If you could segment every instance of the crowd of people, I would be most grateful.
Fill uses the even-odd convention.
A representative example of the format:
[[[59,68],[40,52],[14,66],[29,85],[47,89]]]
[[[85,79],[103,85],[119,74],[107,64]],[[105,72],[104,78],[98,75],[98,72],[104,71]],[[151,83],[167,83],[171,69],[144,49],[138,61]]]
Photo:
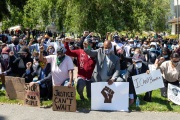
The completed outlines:
[[[38,83],[40,86],[40,95],[42,99],[52,99],[52,86],[66,86],[70,87],[74,86],[73,72],[75,66],[78,68],[76,89],[82,101],[86,99],[83,92],[86,86],[87,98],[91,100],[91,82],[108,82],[109,86],[116,82],[129,82],[129,99],[130,105],[133,104],[137,96],[133,85],[132,76],[144,73],[150,74],[149,65],[154,65],[156,69],[160,69],[161,70],[165,87],[161,89],[162,95],[163,97],[167,97],[167,92],[168,82],[179,87],[180,76],[179,72],[180,68],[180,47],[178,40],[167,39],[163,39],[163,37],[157,34],[142,38],[141,39],[137,36],[133,38],[108,32],[104,39],[92,32],[84,31],[83,35],[75,38],[73,33],[69,38],[64,33],[57,35],[59,34],[48,32],[40,32],[26,31],[22,32],[16,31],[5,31],[0,38],[0,61],[2,86],[1,90],[5,90],[5,81],[4,76],[12,76],[25,78],[25,82],[31,84]],[[144,100],[148,102],[152,102],[152,91],[148,91],[144,96]],[[34,37],[30,37],[31,34]]]

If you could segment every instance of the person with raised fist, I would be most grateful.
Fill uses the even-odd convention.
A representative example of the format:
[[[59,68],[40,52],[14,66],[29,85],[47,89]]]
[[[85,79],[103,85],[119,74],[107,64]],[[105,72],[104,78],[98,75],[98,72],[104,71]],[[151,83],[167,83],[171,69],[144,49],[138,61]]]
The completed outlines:
[[[42,45],[40,48],[40,54],[39,58],[40,62],[45,63],[43,64],[51,63],[51,70],[53,86],[65,86],[72,87],[73,85],[73,73],[74,67],[72,59],[69,56],[65,55],[66,49],[63,47],[59,47],[57,50],[57,55],[51,55],[44,57],[43,54],[44,48]]]
[[[65,43],[64,45],[67,50],[66,53],[66,55],[68,55],[72,57],[76,57],[77,59],[78,74],[77,83],[77,91],[80,96],[81,101],[82,100],[85,100],[83,93],[84,88],[86,85],[87,98],[90,99],[91,97],[91,85],[92,81],[91,79],[92,73],[94,69],[95,65],[95,61],[94,58],[91,57],[85,53],[83,49],[71,50],[70,51],[69,44],[70,40],[71,42],[71,38],[65,38]],[[92,41],[89,37],[88,39],[86,39],[83,41],[87,43],[88,45],[89,43],[88,49],[90,49],[91,50],[93,45]]]

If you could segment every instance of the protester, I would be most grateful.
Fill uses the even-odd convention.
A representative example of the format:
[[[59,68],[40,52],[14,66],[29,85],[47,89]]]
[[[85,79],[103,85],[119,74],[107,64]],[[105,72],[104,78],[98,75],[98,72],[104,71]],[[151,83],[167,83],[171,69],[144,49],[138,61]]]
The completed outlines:
[[[118,57],[112,52],[112,46],[111,42],[106,40],[104,43],[104,48],[100,48],[96,50],[92,50],[88,48],[89,44],[86,42],[84,42],[84,50],[89,56],[94,58],[96,59],[96,63],[95,68],[92,75],[92,80],[98,82],[108,82],[109,85],[113,84],[113,82],[122,82],[123,80],[120,76],[120,61]]]
[[[159,67],[162,73],[165,87],[168,88],[168,83],[176,86],[179,86],[180,76],[180,72],[179,74],[180,69],[180,65],[179,60],[180,62],[180,57],[178,53],[172,53],[170,57],[170,60],[163,62]],[[166,93],[167,95],[167,90],[164,94]],[[166,94],[165,96],[167,96]]]
[[[70,57],[65,55],[66,49],[63,47],[58,48],[57,51],[57,55],[53,55],[45,56],[44,58],[43,53],[44,49],[42,45],[40,48],[40,53],[39,60],[44,63],[51,63],[51,67],[52,77],[53,86],[67,86],[71,87],[73,84],[73,74],[74,66],[71,58]]]
[[[44,43],[43,36],[39,36],[41,37],[38,37],[37,42],[39,43],[32,44],[34,41],[34,39],[31,39],[28,45],[29,48],[31,53],[34,51],[40,52],[40,46],[43,46],[45,51],[46,51],[46,50],[48,46]]]
[[[147,63],[146,64],[143,60],[143,57],[139,54],[135,54],[132,59],[133,60],[133,64],[129,66],[127,70],[126,77],[127,82],[129,82],[129,94],[130,102],[129,100],[130,105],[134,103],[134,101],[136,98],[137,97],[136,94],[134,87],[133,80],[132,81],[132,76],[138,75],[144,73],[149,73],[149,69]],[[149,98],[148,93],[146,93],[146,96],[145,94],[144,98],[146,101],[150,101]]]
[[[12,39],[12,43],[7,46],[9,47],[12,52],[13,50],[14,55],[16,58],[19,57],[18,54],[19,56],[18,52],[19,52],[21,48],[19,44],[19,38],[16,36],[15,35]]]
[[[80,99],[83,100],[85,99],[83,93],[84,87],[86,86],[87,97],[90,99],[91,97],[91,85],[92,81],[91,79],[92,73],[94,69],[95,65],[95,61],[94,58],[91,57],[85,53],[83,49],[71,50],[69,49],[69,45],[68,45],[71,40],[70,38],[66,38],[65,41],[66,41],[65,46],[66,50],[67,48],[66,54],[72,57],[76,57],[77,59],[78,74],[77,83],[77,91],[80,96]],[[84,43],[86,43],[90,46],[87,47],[91,50],[93,45],[91,39],[88,38],[84,40]]]

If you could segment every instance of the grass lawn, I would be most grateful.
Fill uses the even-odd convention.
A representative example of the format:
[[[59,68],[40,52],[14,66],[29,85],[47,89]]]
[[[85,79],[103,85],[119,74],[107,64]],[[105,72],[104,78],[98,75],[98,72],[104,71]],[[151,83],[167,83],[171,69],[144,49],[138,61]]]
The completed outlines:
[[[153,90],[152,97],[152,101],[154,102],[147,102],[143,101],[143,98],[144,94],[139,95],[140,101],[140,107],[137,108],[134,103],[131,107],[130,105],[130,110],[135,111],[151,111],[168,112],[168,111],[175,112],[179,112],[180,114],[180,106],[174,104],[174,103],[167,101],[167,98],[165,98],[161,97],[160,91],[159,89],[154,91]],[[76,92],[77,108],[79,110],[90,110],[91,102],[89,100],[81,101],[79,96]],[[6,97],[5,92],[6,91],[0,91],[0,103],[4,103],[17,104],[23,104],[23,101],[21,100],[10,100]],[[47,106],[51,106],[52,102],[53,101],[42,101],[42,103],[41,105],[46,107]],[[85,89],[84,91],[84,95],[86,96]]]

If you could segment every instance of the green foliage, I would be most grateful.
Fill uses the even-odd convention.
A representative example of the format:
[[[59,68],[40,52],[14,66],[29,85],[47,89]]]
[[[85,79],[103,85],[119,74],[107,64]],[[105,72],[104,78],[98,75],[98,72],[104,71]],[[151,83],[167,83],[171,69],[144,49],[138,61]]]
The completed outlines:
[[[159,32],[159,31],[163,31],[166,29],[165,26],[170,9],[170,0],[27,0],[27,2],[22,2],[23,0],[18,1],[24,6],[22,11],[21,6],[18,6],[19,10],[17,12],[23,12],[23,23],[20,19],[19,24],[23,24],[25,27],[34,28],[39,24],[43,29],[49,24],[53,23],[57,26],[59,31],[65,30],[65,32],[82,32],[83,30],[87,30],[97,32],[104,35],[108,31],[129,31],[132,33],[135,31],[151,30]],[[13,0],[10,0],[11,4]],[[12,3],[17,6],[14,2]]]

